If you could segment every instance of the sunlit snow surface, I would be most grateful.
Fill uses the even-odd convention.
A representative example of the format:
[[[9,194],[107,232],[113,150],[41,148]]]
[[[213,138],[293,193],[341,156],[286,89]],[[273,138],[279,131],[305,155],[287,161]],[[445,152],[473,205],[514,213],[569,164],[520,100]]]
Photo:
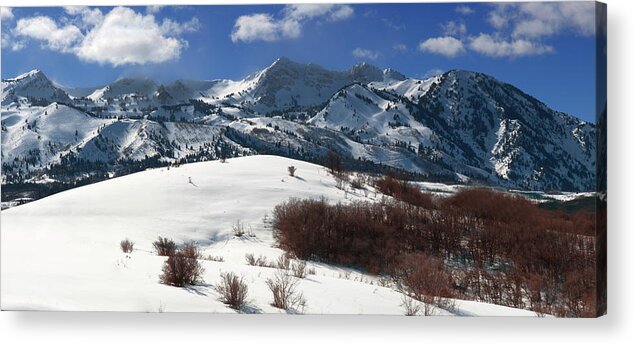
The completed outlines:
[[[276,260],[283,252],[275,246],[270,225],[271,214],[273,207],[291,197],[312,198],[326,197],[330,202],[380,198],[372,191],[366,198],[362,192],[345,192],[336,188],[334,179],[321,166],[274,156],[254,156],[233,159],[184,165],[177,168],[161,168],[142,172],[71,190],[1,212],[1,307],[6,310],[71,310],[164,312],[183,312],[187,311],[229,313],[236,312],[220,302],[213,287],[222,272],[235,272],[244,276],[249,286],[249,307],[244,311],[259,313],[284,313],[270,305],[272,297],[265,281],[275,273],[276,269],[248,266],[244,258],[245,254],[265,255],[269,260]],[[306,313],[379,314],[402,315],[401,294],[392,288],[379,286],[379,277],[366,275],[360,272],[309,261],[308,268],[314,268],[316,273],[301,280],[299,287],[307,301]],[[224,262],[202,260],[205,271],[203,285],[186,288],[178,288],[159,284],[159,275],[165,258],[154,255],[152,243],[158,236],[173,238],[177,243],[194,240],[203,248],[203,255],[224,256]],[[532,312],[476,302],[456,301],[456,310],[450,311],[436,309],[437,315],[510,315],[533,316]],[[238,219],[251,228],[256,237],[233,237],[231,227]],[[135,242],[135,251],[128,255],[121,252],[118,243],[126,237]],[[297,168],[296,177],[288,177],[287,168],[291,164]]]

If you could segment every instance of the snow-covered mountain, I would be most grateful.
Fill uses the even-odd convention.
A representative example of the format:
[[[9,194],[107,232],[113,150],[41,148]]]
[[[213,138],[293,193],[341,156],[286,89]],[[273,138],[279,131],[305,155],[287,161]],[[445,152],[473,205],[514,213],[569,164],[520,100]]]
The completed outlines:
[[[13,102],[17,103],[26,99],[31,103],[42,100],[49,101],[57,101],[66,102],[70,101],[68,94],[63,90],[55,86],[45,75],[42,71],[35,69],[11,79],[2,80],[2,104]]]
[[[2,179],[6,183],[47,179],[71,180],[96,173],[114,173],[174,162],[187,162],[266,152],[315,162],[322,162],[328,151],[337,152],[351,168],[381,172],[390,167],[414,174],[416,178],[457,182],[481,183],[518,189],[584,191],[593,190],[595,174],[595,126],[569,115],[555,111],[515,87],[480,73],[454,70],[423,80],[409,78],[392,69],[382,69],[362,62],[345,71],[331,71],[314,64],[303,64],[280,58],[266,68],[239,81],[225,80],[195,81],[182,79],[165,85],[141,78],[124,78],[98,88],[85,88],[69,97],[70,88],[56,86],[37,70],[2,82]]]

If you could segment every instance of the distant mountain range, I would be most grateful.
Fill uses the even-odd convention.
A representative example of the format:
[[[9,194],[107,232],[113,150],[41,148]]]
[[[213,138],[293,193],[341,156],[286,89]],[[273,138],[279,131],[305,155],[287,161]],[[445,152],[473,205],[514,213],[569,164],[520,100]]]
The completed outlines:
[[[423,179],[482,184],[528,190],[590,191],[595,189],[595,125],[550,108],[515,87],[482,73],[454,70],[423,80],[409,78],[392,69],[381,69],[366,63],[357,64],[347,71],[330,71],[314,64],[301,64],[282,57],[266,68],[241,80],[178,80],[166,85],[140,78],[123,78],[103,86],[91,88],[72,88],[54,84],[38,69],[2,82],[2,179],[4,184],[58,181],[68,183],[87,178],[103,178],[175,162],[180,163],[262,153],[275,154],[310,161],[322,161],[329,151],[335,151],[349,167],[374,171],[396,170]]]

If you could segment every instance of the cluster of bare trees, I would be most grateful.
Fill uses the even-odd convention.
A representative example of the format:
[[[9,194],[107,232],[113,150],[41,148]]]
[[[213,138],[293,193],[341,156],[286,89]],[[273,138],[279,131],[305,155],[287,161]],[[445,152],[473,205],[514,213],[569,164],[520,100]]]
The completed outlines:
[[[292,199],[276,207],[274,211],[275,236],[282,248],[301,259],[321,260],[361,268],[370,272],[388,274],[407,287],[409,295],[424,302],[439,305],[448,297],[466,298],[533,310],[554,315],[580,317],[594,315],[596,299],[594,213],[585,212],[570,214],[543,209],[524,198],[485,189],[465,190],[445,199],[436,199],[400,181],[387,179],[382,181],[381,190],[388,190],[393,199],[375,203],[361,202],[330,205],[324,200],[308,200]]]

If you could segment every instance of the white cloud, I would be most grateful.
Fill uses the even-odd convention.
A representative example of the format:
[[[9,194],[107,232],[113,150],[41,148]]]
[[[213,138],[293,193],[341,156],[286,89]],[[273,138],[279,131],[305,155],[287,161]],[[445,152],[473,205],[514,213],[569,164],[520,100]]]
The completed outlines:
[[[271,42],[279,40],[283,38],[297,38],[301,32],[299,21],[291,20],[276,21],[271,15],[262,13],[247,15],[240,16],[236,21],[231,36],[232,42],[242,41],[246,42],[259,41]]]
[[[341,20],[349,18],[355,11],[349,5],[331,4],[288,4],[283,10],[285,19],[294,19],[298,21],[320,17],[325,17],[331,20]]]
[[[347,5],[339,5],[330,15],[330,19],[334,21],[343,20],[344,20],[350,17],[354,14],[354,11],[352,7]]]
[[[12,8],[3,6],[1,7],[0,8],[0,19],[3,21],[7,21],[13,19],[14,17],[12,10]]]
[[[367,49],[359,48],[357,48],[352,51],[352,55],[358,58],[365,59],[375,60],[379,57],[379,53],[378,52]]]
[[[444,24],[441,24],[441,27],[445,36],[457,36],[466,34],[467,30],[466,25],[463,23],[458,23],[454,21],[449,21]]]
[[[455,8],[455,11],[463,15],[467,15],[471,14],[475,12],[471,7],[464,5],[460,5]]]
[[[68,25],[60,28],[55,21],[49,17],[45,16],[38,16],[34,17],[19,19],[13,32],[17,36],[22,36],[46,42],[49,49],[64,52],[71,52],[76,43],[83,39],[83,35],[79,28],[73,25]]]
[[[194,16],[192,19],[186,22],[179,23],[168,18],[164,19],[161,25],[161,33],[168,35],[179,36],[185,33],[197,32],[200,28],[200,24],[199,20]]]
[[[407,45],[406,45],[402,43],[398,43],[393,45],[393,49],[400,52],[404,52],[407,51]]]
[[[107,63],[117,66],[127,64],[159,63],[179,58],[181,49],[187,44],[173,37],[166,37],[152,15],[142,15],[129,8],[123,7],[116,7],[107,14],[102,22],[90,31],[77,49],[76,53],[81,59],[102,64]]]
[[[12,32],[14,36],[45,42],[45,47],[52,50],[74,54],[85,61],[114,65],[156,63],[177,59],[180,55],[181,50],[188,46],[188,42],[179,37],[183,34],[196,31],[200,28],[200,22],[195,17],[185,22],[177,22],[167,18],[158,24],[153,15],[141,13],[126,7],[116,7],[104,15],[99,9],[83,6],[69,6],[64,8],[67,16],[61,16],[58,23],[50,17],[40,16],[19,19]],[[2,48],[11,46],[13,50],[22,49],[27,42],[23,41],[8,42],[12,38],[4,34]]]
[[[260,41],[271,42],[283,39],[291,39],[301,36],[303,24],[307,21],[319,18],[325,19],[329,21],[337,21],[346,19],[353,15],[354,11],[349,5],[329,4],[292,4],[284,7],[281,13],[281,18],[275,18],[273,15],[265,13],[259,13],[244,15],[237,18],[231,34],[231,38],[234,43],[240,41],[247,42]]]
[[[80,18],[81,21],[78,24],[83,27],[94,26],[100,23],[103,19],[103,13],[97,8],[91,8],[87,6],[65,6],[64,8],[66,13],[71,16]]]
[[[524,39],[520,39],[506,40],[494,37],[490,35],[482,33],[476,37],[471,38],[469,45],[470,49],[487,56],[496,57],[517,57],[533,55],[540,55],[554,52],[554,48],[550,46]]]
[[[431,38],[424,41],[419,44],[419,50],[426,52],[441,55],[448,57],[454,57],[464,52],[465,51],[463,43],[459,40],[453,37],[447,36],[442,37]]]
[[[159,11],[160,13],[161,8],[165,6],[163,5],[148,5],[150,6],[146,6],[146,13],[151,14],[157,14]]]
[[[571,32],[578,35],[589,36],[594,34],[595,26],[595,6],[593,2],[580,2],[537,2],[515,3],[495,4],[494,10],[489,13],[488,18],[490,25],[499,30],[508,27],[513,38],[525,38],[532,39],[556,35],[566,32]]]

